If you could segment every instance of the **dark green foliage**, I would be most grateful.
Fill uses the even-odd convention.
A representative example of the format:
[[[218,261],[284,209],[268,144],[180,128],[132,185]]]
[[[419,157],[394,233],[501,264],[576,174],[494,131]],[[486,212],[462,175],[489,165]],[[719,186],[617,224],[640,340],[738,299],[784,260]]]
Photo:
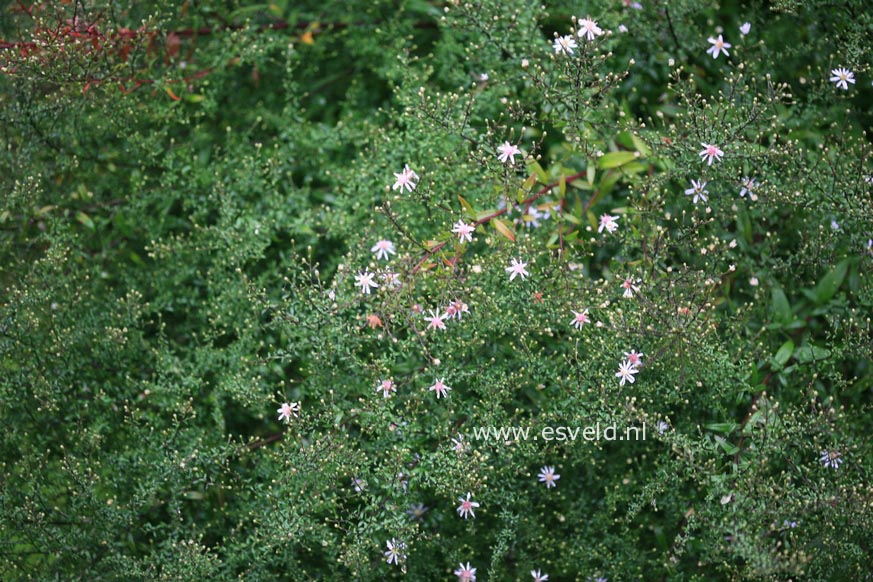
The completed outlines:
[[[639,11],[620,2],[282,2],[254,5],[143,2],[8,4],[0,21],[0,415],[0,578],[7,580],[451,580],[459,562],[472,564],[479,580],[530,580],[530,570],[548,572],[551,580],[865,580],[873,553],[871,310],[873,303],[873,160],[871,154],[873,14],[864,3],[645,1]],[[592,426],[647,427],[647,440],[543,441],[543,428]],[[588,15],[609,32],[565,56],[550,45]],[[423,315],[463,300],[470,312],[434,331]],[[379,288],[362,295],[354,275],[388,269],[400,275],[398,288],[377,277]],[[632,348],[645,354],[634,383],[620,384],[615,372]],[[474,437],[484,427],[529,429],[540,439]],[[421,177],[412,193],[390,189],[406,163]],[[389,566],[382,553],[390,539],[404,541],[406,560]],[[716,60],[705,52],[718,26],[732,48]],[[857,83],[843,91],[827,80],[839,66],[853,70]],[[450,230],[459,220],[478,223],[472,243],[461,243]],[[466,521],[454,510],[469,491],[482,506]],[[708,166],[698,155],[703,143],[719,145],[725,158]],[[279,423],[275,410],[285,402],[300,402],[299,418]],[[506,140],[524,150],[512,166],[496,159]],[[382,238],[397,246],[388,264],[369,251]],[[685,195],[691,180],[707,181],[707,204]],[[523,259],[531,276],[510,281],[505,268]],[[536,479],[544,465],[562,476],[551,490]],[[597,232],[603,214],[619,217],[615,233]],[[453,390],[441,400],[429,388],[439,378]],[[585,308],[592,321],[577,330],[569,324]],[[840,468],[825,467],[821,454],[840,453]],[[390,378],[397,391],[384,399],[376,386]],[[757,179],[752,194],[739,197],[744,177]],[[418,503],[428,508],[419,521],[407,512]],[[640,289],[622,298],[627,277]]]

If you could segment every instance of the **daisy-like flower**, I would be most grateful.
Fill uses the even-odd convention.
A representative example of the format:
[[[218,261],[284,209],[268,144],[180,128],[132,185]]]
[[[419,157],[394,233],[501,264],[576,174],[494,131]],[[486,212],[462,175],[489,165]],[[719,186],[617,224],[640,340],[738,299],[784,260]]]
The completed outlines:
[[[832,220],[830,225],[832,230],[836,230],[835,231],[840,229],[840,225],[839,224],[836,220]]]
[[[502,145],[497,148],[499,152],[498,159],[500,162],[507,163],[514,166],[514,156],[520,155],[520,149],[516,146],[507,141],[505,141]]]
[[[684,191],[685,195],[693,196],[693,203],[696,204],[701,200],[704,202],[708,202],[708,192],[706,189],[707,182],[703,181],[691,180],[692,187],[687,189]]]
[[[530,573],[533,578],[534,582],[545,582],[549,580],[548,574],[542,574],[538,568],[537,570],[531,570]]]
[[[396,181],[392,187],[392,190],[399,190],[402,192],[404,188],[411,192],[416,188],[419,177],[414,171],[410,169],[407,163],[401,173],[394,173]]]
[[[355,276],[356,284],[357,285],[361,286],[361,290],[363,294],[370,294],[370,288],[377,288],[380,286],[373,281],[374,274],[367,271],[362,273],[360,272]]]
[[[624,290],[623,297],[628,298],[632,298],[635,292],[639,292],[640,288],[637,286],[632,278],[627,278],[622,282],[621,286]]]
[[[626,33],[628,32],[628,28],[623,24],[619,24],[618,29],[618,31],[622,33]]]
[[[412,521],[423,521],[424,514],[430,509],[422,503],[413,504],[406,511]]]
[[[401,286],[400,276],[398,273],[390,272],[385,272],[380,275],[380,278],[384,281],[386,285],[389,285],[395,288]]]
[[[388,564],[393,564],[398,565],[406,559],[405,548],[406,550],[406,544],[393,538],[391,540],[386,542],[387,549],[384,553],[384,555]]]
[[[387,240],[379,240],[371,249],[371,253],[375,253],[377,259],[389,260],[389,254],[396,254],[394,243]]]
[[[475,518],[474,509],[479,507],[481,505],[479,503],[471,500],[471,494],[469,491],[466,498],[458,497],[460,504],[456,509],[461,517],[465,519],[469,516]]]
[[[821,454],[820,460],[826,469],[827,468],[838,469],[844,460],[841,457],[841,453],[838,451],[822,451]]]
[[[560,475],[554,473],[554,467],[550,466],[545,466],[540,469],[540,472],[538,476],[539,482],[545,483],[547,489],[552,487],[556,487],[556,481],[560,479]]]
[[[719,34],[718,38],[710,37],[709,36],[708,41],[712,46],[705,51],[715,59],[723,52],[726,56],[730,56],[726,49],[731,48],[732,45],[724,41],[721,34]]]
[[[278,420],[286,422],[286,423],[290,422],[292,414],[296,419],[300,410],[300,404],[295,402],[291,403],[286,402],[281,405],[277,410],[278,416]]]
[[[476,582],[476,568],[472,568],[468,561],[466,564],[460,563],[458,569],[454,570],[454,574],[458,577],[458,582]]]
[[[447,397],[448,393],[452,388],[448,386],[443,383],[443,378],[435,380],[434,384],[430,386],[428,390],[436,392],[436,395],[438,399],[441,397]]]
[[[619,371],[614,375],[620,379],[620,385],[623,386],[627,382],[634,383],[635,381],[634,374],[638,374],[638,370],[628,361],[626,360],[621,362],[619,369]]]
[[[830,81],[835,83],[837,87],[848,91],[848,83],[854,84],[856,83],[853,72],[845,68],[838,68],[831,71],[832,76]]]
[[[588,309],[585,309],[581,312],[571,311],[574,315],[573,321],[571,319],[570,325],[575,327],[580,330],[584,324],[590,323],[590,319],[588,313]]]
[[[712,165],[713,160],[721,161],[721,159],[724,154],[722,150],[715,145],[703,143],[700,144],[705,148],[698,153],[702,161],[707,161],[707,165]]]
[[[741,181],[741,189],[739,195],[744,198],[746,194],[749,194],[749,198],[753,201],[757,200],[757,195],[752,192],[756,189],[758,185],[753,177],[744,177]]]
[[[392,380],[388,379],[389,380],[380,380],[376,387],[376,392],[382,391],[384,398],[389,398],[392,391],[396,393],[396,387]]]
[[[516,276],[521,276],[523,281],[530,273],[526,270],[527,263],[521,261],[514,258],[511,261],[511,266],[505,268],[505,272],[510,273],[510,281],[514,280]]]
[[[606,214],[600,215],[600,223],[598,229],[598,233],[602,233],[604,229],[608,231],[609,234],[613,233],[617,230],[618,226],[616,221],[619,220],[620,216],[613,216]]]
[[[667,431],[670,429],[670,425],[666,422],[662,420],[657,423],[656,428],[657,429],[659,434],[662,435]]]
[[[365,481],[361,479],[357,478],[352,478],[352,485],[356,493],[361,493],[366,489],[367,485]]]
[[[439,313],[435,310],[429,310],[429,315],[424,318],[428,320],[427,329],[436,329],[445,330],[446,328],[443,318],[447,315]]]
[[[572,35],[567,35],[556,38],[553,42],[553,48],[556,54],[562,54],[572,55],[577,47],[578,45]]]
[[[461,454],[468,450],[469,446],[464,441],[464,436],[458,433],[457,438],[452,438],[453,448],[456,453]]]
[[[461,321],[463,313],[469,313],[469,309],[467,304],[459,300],[455,300],[448,305],[446,309],[446,314],[445,314],[447,318],[456,318]]]
[[[635,367],[639,366],[642,362],[643,353],[637,353],[634,349],[629,352],[625,352],[624,354],[627,360],[631,365]]]
[[[751,26],[750,22],[746,22],[740,26],[739,30],[742,36],[747,36],[750,31]]]
[[[464,242],[466,240],[468,242],[472,242],[472,235],[475,230],[475,226],[465,223],[461,220],[460,220],[452,226],[454,227],[450,231],[458,235],[460,242]]]
[[[602,29],[598,26],[596,21],[587,17],[579,20],[578,25],[578,31],[577,33],[580,39],[584,38],[592,42],[597,37],[602,35],[603,33]]]

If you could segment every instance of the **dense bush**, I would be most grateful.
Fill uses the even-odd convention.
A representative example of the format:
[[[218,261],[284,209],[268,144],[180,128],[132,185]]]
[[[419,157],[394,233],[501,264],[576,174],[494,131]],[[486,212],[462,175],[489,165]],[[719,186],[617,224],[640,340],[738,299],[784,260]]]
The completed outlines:
[[[0,22],[0,193],[0,371],[1,436],[0,571],[4,580],[243,580],[454,579],[469,565],[478,580],[567,580],[862,579],[873,574],[871,306],[873,158],[871,154],[873,16],[864,0],[759,2],[679,0],[556,2],[453,1],[283,2],[249,6],[224,3],[9,3]],[[544,440],[544,430],[645,426],[646,440]],[[479,431],[503,428],[518,431],[485,438]]]

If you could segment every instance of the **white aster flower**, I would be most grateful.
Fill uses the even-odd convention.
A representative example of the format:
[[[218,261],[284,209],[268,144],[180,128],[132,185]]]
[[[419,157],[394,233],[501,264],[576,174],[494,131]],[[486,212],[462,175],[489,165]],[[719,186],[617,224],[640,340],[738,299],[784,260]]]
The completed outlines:
[[[560,475],[554,473],[554,467],[550,466],[545,466],[540,469],[540,472],[538,476],[539,482],[545,483],[547,489],[552,487],[556,487],[556,481],[560,479]]]
[[[603,33],[602,29],[598,26],[596,21],[587,17],[579,20],[578,25],[578,31],[577,33],[580,39],[584,38],[592,42],[597,37],[601,36]]]
[[[548,582],[549,578],[548,574],[544,574],[538,569],[536,570],[531,570],[530,573],[533,578],[533,582]]]
[[[602,233],[604,229],[608,231],[609,234],[613,233],[617,230],[618,226],[617,220],[619,220],[620,216],[613,216],[606,214],[600,215],[600,223],[598,229],[598,233]]]
[[[702,143],[700,144],[705,148],[698,153],[702,160],[707,161],[707,165],[712,165],[713,159],[720,161],[724,153],[718,146],[710,144]]]
[[[416,188],[419,177],[414,171],[410,169],[407,163],[401,173],[394,173],[396,181],[392,187],[392,190],[399,190],[402,192],[404,188],[411,192]]]
[[[567,35],[556,38],[553,42],[553,48],[556,54],[561,54],[572,55],[577,47],[578,46],[575,39],[571,35]]]
[[[499,154],[497,159],[503,163],[507,163],[514,166],[514,156],[520,155],[520,149],[515,145],[507,141],[505,141],[502,145],[498,147]]]
[[[388,564],[393,564],[398,565],[406,559],[405,548],[406,550],[406,544],[393,538],[391,540],[386,542],[387,549],[384,553],[384,555]]]
[[[446,328],[445,324],[443,320],[446,316],[446,314],[439,313],[434,309],[429,310],[429,315],[425,316],[428,321],[427,329],[436,329],[445,330]]]
[[[751,26],[750,22],[746,22],[740,26],[739,30],[742,36],[745,36],[749,34]]]
[[[466,564],[460,563],[458,569],[454,570],[454,574],[458,577],[458,582],[476,582],[476,568],[472,568],[468,561]]]
[[[715,59],[723,52],[726,56],[730,56],[726,49],[731,48],[732,45],[724,41],[721,34],[719,34],[718,38],[710,37],[708,38],[708,42],[713,45],[705,51]]]
[[[466,240],[468,242],[472,242],[472,235],[475,230],[475,227],[476,226],[464,223],[461,219],[453,225],[452,232],[458,235],[460,242],[464,242]]]
[[[625,360],[620,363],[619,371],[614,375],[620,379],[620,385],[623,386],[627,382],[632,383],[636,382],[634,376],[638,371],[629,361]]]
[[[465,519],[469,516],[475,518],[474,509],[480,507],[479,503],[471,500],[471,494],[469,491],[466,498],[459,497],[460,505],[456,509],[461,517]]]
[[[820,460],[826,469],[827,468],[838,469],[843,462],[840,451],[822,451],[821,454]]]
[[[640,288],[636,285],[634,280],[631,278],[627,278],[622,282],[621,286],[624,290],[623,293],[623,297],[628,298],[632,298],[635,292],[639,292]]]
[[[575,327],[580,330],[584,324],[590,323],[590,317],[589,319],[588,309],[585,309],[581,312],[572,311],[575,317],[571,320],[570,325]]]
[[[383,394],[383,398],[389,398],[392,392],[396,392],[396,387],[392,380],[388,379],[389,380],[380,380],[376,387],[377,392],[381,391]]]
[[[435,383],[429,387],[429,391],[434,391],[438,399],[442,397],[447,397],[448,393],[452,388],[444,384],[443,377],[439,379],[435,380]]]
[[[510,281],[514,280],[516,276],[520,276],[523,281],[530,274],[526,269],[527,263],[521,261],[513,258],[509,267],[505,268],[505,272],[510,273]]]
[[[289,403],[285,402],[277,410],[278,416],[278,420],[283,421],[287,423],[290,422],[292,414],[296,419],[300,410],[300,404],[295,402]]]
[[[361,286],[361,290],[363,294],[370,294],[370,288],[377,288],[380,286],[373,281],[374,274],[367,271],[362,273],[360,272],[355,276],[356,284],[357,285]]]
[[[835,83],[837,87],[848,91],[848,83],[854,84],[856,83],[853,72],[845,68],[838,68],[831,71],[832,76],[830,81]]]
[[[700,199],[704,202],[708,202],[708,192],[706,189],[707,182],[703,181],[691,180],[692,187],[687,189],[684,191],[685,195],[693,196],[693,203],[697,204]]]

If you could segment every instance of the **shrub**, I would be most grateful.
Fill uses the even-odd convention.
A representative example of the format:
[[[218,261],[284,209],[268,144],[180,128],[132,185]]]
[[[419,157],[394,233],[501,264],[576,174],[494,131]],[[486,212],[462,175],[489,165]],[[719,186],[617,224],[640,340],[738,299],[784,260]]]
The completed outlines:
[[[3,430],[0,524],[4,580],[450,579],[473,567],[479,580],[522,580],[548,573],[550,580],[864,579],[871,574],[871,288],[871,33],[873,18],[863,2],[696,2],[505,3],[497,0],[378,2],[225,3],[19,3],[6,7],[0,46],[2,104],[0,378]]]

